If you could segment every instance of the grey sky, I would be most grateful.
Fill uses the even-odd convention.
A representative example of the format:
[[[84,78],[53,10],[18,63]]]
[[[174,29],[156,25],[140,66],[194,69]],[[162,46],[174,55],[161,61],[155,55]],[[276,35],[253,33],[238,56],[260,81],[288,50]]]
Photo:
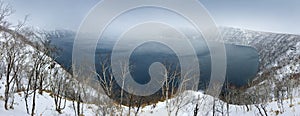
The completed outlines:
[[[300,0],[200,0],[203,4],[208,10],[218,25],[223,26],[237,27],[250,29],[255,30],[289,33],[300,34]],[[10,20],[14,21],[22,19],[26,15],[30,15],[29,22],[27,22],[31,25],[46,29],[67,29],[76,30],[85,16],[88,12],[99,0],[4,0],[11,4],[14,8],[16,10],[15,15],[11,16]]]

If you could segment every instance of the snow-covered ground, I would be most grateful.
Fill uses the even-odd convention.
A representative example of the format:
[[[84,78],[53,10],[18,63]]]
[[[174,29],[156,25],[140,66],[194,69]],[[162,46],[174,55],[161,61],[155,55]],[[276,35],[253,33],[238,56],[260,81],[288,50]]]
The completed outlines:
[[[198,116],[208,115],[212,115],[213,111],[212,110],[212,103],[213,97],[204,94],[201,92],[186,91],[184,94],[186,97],[181,108],[179,109],[178,116],[192,116],[197,102],[199,106]],[[37,102],[36,115],[51,116],[55,115],[70,116],[75,115],[71,101],[67,101],[66,107],[61,114],[55,111],[54,102],[52,98],[49,93],[45,93],[42,95],[38,94],[36,104]],[[266,108],[268,115],[291,116],[300,116],[300,98],[297,97],[293,99],[293,103],[291,105],[290,100],[287,99],[283,101],[283,108],[279,107],[277,101],[273,101],[269,103],[263,104]],[[4,87],[3,80],[1,80],[0,98],[0,116],[19,116],[30,115],[26,113],[25,104],[24,100],[23,93],[14,93],[15,99],[14,109],[6,110],[4,108],[3,95]],[[154,108],[153,105],[142,108],[138,114],[142,116],[164,116],[168,115],[168,111],[166,107],[166,102],[158,102]],[[241,116],[239,115],[248,116],[259,115],[259,110],[253,105],[248,106],[250,111],[246,111],[246,106],[233,105],[229,105],[229,115],[236,116]],[[83,104],[83,114],[86,116],[94,116],[98,114],[96,114],[97,106],[90,104]],[[216,113],[216,115],[222,115],[221,111],[223,111],[224,115],[227,115],[226,104],[218,99],[215,103],[219,112]],[[177,107],[170,105],[172,110],[171,115],[175,115],[176,109]],[[124,110],[124,115],[128,115],[128,108],[123,106]],[[177,98],[172,98],[174,99],[169,100],[169,104],[174,102]],[[131,111],[131,114],[134,115],[134,107]]]
[[[276,115],[276,112],[279,112],[278,115],[283,116],[300,116],[300,99],[296,97],[293,101],[293,105],[290,104],[289,100],[284,100],[283,113],[278,106],[278,103],[275,101],[265,104],[267,111],[268,115]],[[213,112],[211,108],[212,106],[212,100],[213,98],[211,96],[205,95],[200,92],[190,92],[190,96],[194,96],[195,98],[199,97],[203,99],[199,99],[198,104],[199,102],[199,107],[198,116],[208,115],[212,115]],[[240,115],[247,116],[260,115],[259,110],[253,105],[248,106],[250,110],[246,112],[246,106],[234,105],[229,105],[229,115],[234,116],[242,116]],[[142,110],[145,110],[143,111],[142,111],[141,115],[150,116],[164,116],[168,114],[166,108],[165,102],[161,102],[159,103],[158,103],[156,108],[152,109],[150,107],[152,106],[148,106]],[[178,116],[193,116],[194,109],[196,105],[197,102],[194,102],[187,105],[180,109]],[[227,115],[226,112],[227,112],[225,103],[217,99],[216,104],[217,104],[217,108],[221,112],[217,112],[216,115],[221,116],[222,116],[222,107],[224,107],[223,111],[223,115]],[[172,112],[173,116],[175,112]],[[200,105],[201,101],[203,101],[202,104],[201,103]]]
[[[63,115],[70,116],[74,115],[73,105],[72,101],[68,101],[65,103],[67,103],[66,107],[62,112],[62,114],[60,114],[55,110],[55,106],[53,98],[49,95],[51,94],[49,93],[44,92],[43,95],[37,94],[36,99],[36,114],[34,115],[40,116],[44,116]],[[23,92],[16,93],[14,94],[15,100],[14,108],[9,110],[5,110],[4,105],[3,97],[4,95],[4,86],[3,78],[0,82],[1,83],[0,88],[0,115],[3,116],[19,116],[30,115],[28,114],[27,114],[25,106],[24,96]],[[95,115],[93,112],[93,108],[95,108],[95,105],[84,104],[84,115],[91,116]],[[29,109],[31,109],[31,106],[30,108],[32,101],[30,96],[29,99]]]

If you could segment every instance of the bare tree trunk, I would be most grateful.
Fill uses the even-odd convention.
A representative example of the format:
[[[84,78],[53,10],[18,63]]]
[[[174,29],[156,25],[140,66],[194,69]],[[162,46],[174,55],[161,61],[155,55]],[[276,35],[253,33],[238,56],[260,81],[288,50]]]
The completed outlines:
[[[140,97],[137,108],[136,113],[135,111],[135,116],[137,116],[138,113],[142,104],[142,101],[143,97]]]
[[[34,116],[35,112],[36,97],[37,83],[38,79],[37,81],[37,77],[39,74],[39,72],[35,69],[34,73],[35,72],[34,78],[35,76],[33,86],[33,90],[32,103],[31,115]]]
[[[264,105],[262,103],[261,105],[262,110],[263,109],[265,116],[268,116],[267,111]]]
[[[39,90],[38,93],[41,94],[43,93],[43,88],[44,76],[41,76],[40,79],[38,89]]]
[[[213,107],[212,111],[214,112],[212,112],[213,114],[211,115],[215,116],[216,114],[216,101],[214,97],[213,100],[214,98],[213,103]]]
[[[7,78],[5,88],[5,102],[4,106],[6,110],[8,110],[8,106],[9,92],[9,81]]]
[[[30,93],[29,92],[31,83],[32,77],[29,77],[29,78],[26,90],[24,93],[25,95],[25,104],[27,113],[30,114],[29,109],[28,102],[28,98]]]
[[[8,109],[8,102],[9,98],[10,84],[11,83],[10,79],[10,75],[12,67],[13,61],[10,60],[12,60],[11,57],[13,56],[7,56],[9,57],[8,64],[6,72],[6,80],[5,91],[4,95],[5,93],[5,101],[4,99],[5,103],[4,106],[7,111]]]
[[[264,116],[259,106],[257,105],[254,106],[258,109],[258,110],[261,116]]]
[[[78,98],[79,100],[77,102],[77,112],[78,116],[81,114],[80,111],[80,102],[81,96],[80,98],[80,93],[78,94]]]

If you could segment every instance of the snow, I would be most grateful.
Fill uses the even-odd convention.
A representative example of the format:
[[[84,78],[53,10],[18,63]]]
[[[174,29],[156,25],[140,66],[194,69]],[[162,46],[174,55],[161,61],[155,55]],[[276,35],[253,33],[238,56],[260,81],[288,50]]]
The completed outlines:
[[[229,105],[229,115],[236,116],[242,115],[244,116],[248,116],[259,115],[259,113],[258,109],[256,109],[254,105],[248,106],[250,107],[250,111],[246,111],[246,110],[245,106],[235,105]],[[294,103],[291,107],[289,100],[284,100],[283,104],[284,110],[279,116],[281,116],[300,115],[300,110],[296,110],[296,109],[300,109],[300,98],[297,98],[293,99]],[[212,112],[210,108],[211,107],[207,108],[209,106],[210,102],[213,98],[211,96],[205,95],[200,92],[191,92],[193,96],[201,96],[199,97],[204,98],[207,100],[202,104],[200,105],[199,112],[198,116],[207,115],[212,115]],[[142,110],[146,110],[140,114],[142,115],[149,116],[162,116],[167,114],[167,111],[165,107],[165,102],[157,103],[157,107],[151,110],[150,110],[149,106],[148,106]],[[268,112],[269,115],[276,115],[276,111],[280,111],[280,109],[276,101],[271,102],[266,104],[266,108]],[[196,104],[190,104],[181,109],[183,109],[184,110],[180,110],[178,115],[181,116],[192,116],[195,105]],[[216,104],[224,104],[224,102],[218,100]],[[217,115],[221,115],[220,113],[218,114],[217,112]],[[223,110],[226,111],[226,108]]]
[[[62,112],[62,114],[60,114],[55,110],[55,106],[53,98],[50,95],[50,93],[43,92],[43,94],[37,94],[36,99],[36,108],[35,115],[42,116],[40,115],[47,116],[52,116],[57,115],[68,116],[75,115],[74,113],[72,101],[67,100],[66,104],[67,104],[65,109]],[[4,103],[3,99],[4,93],[4,80],[3,78],[0,82],[1,83],[0,88],[0,113],[1,111],[0,116],[19,116],[30,115],[28,114],[27,114],[25,106],[24,96],[23,92],[16,93],[14,94],[15,100],[14,108],[13,109],[5,110],[4,107]],[[95,115],[93,110],[97,109],[96,108],[96,106],[91,104],[85,104],[83,105],[84,110],[83,110],[85,115],[87,116],[91,116]],[[31,106],[31,95],[28,100],[29,102],[27,103]],[[31,107],[29,109],[31,112]]]
[[[199,105],[199,116],[206,115],[212,115],[211,106],[212,101],[213,97],[206,95],[201,92],[187,91],[182,94],[188,96],[184,100],[189,103],[184,106],[179,110],[178,115],[181,116],[189,116],[193,115],[194,108],[197,102]],[[75,115],[72,105],[72,101],[67,100],[67,107],[63,110],[61,115],[55,111],[54,101],[50,94],[44,92],[43,95],[37,94],[36,102],[37,104],[36,111],[36,115],[50,116],[57,115],[66,116]],[[276,115],[276,111],[283,112],[278,116],[299,115],[300,113],[300,106],[300,98],[296,96],[293,100],[293,105],[291,105],[290,100],[286,99],[283,103],[283,110],[278,107],[278,103],[275,101],[266,104],[266,109],[270,115]],[[30,115],[26,113],[25,104],[24,99],[22,91],[21,93],[14,93],[15,100],[14,109],[6,110],[2,107],[0,107],[0,116],[11,116]],[[152,105],[142,108],[139,115],[144,116],[163,116],[168,114],[168,110],[166,108],[166,102],[159,102],[154,109]],[[246,111],[245,106],[235,105],[230,105],[229,110],[230,115],[235,116],[241,115],[248,116],[259,115],[259,111],[255,107],[254,105],[249,106],[251,111]],[[85,116],[92,116],[96,115],[95,112],[97,110],[97,106],[90,104],[83,104],[84,112],[83,112]],[[2,96],[0,100],[0,106],[4,106],[3,96],[4,92],[4,84],[3,79],[0,82],[1,83],[0,88],[0,96]],[[216,104],[220,107],[225,104],[223,101],[217,100]],[[123,106],[124,110],[124,114],[128,113],[127,107]],[[169,104],[170,103],[174,102],[175,98],[168,100]],[[135,114],[132,110],[130,114]],[[226,111],[226,107],[224,106],[224,111]],[[175,111],[170,114],[174,115]],[[31,102],[28,103],[31,104]],[[220,115],[222,114],[217,114]]]

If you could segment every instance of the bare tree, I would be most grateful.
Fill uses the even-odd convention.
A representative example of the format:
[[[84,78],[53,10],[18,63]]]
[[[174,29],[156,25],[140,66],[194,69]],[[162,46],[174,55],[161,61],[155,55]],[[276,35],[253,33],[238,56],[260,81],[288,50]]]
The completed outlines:
[[[100,65],[101,69],[100,73],[97,73],[96,71],[97,77],[98,78],[101,88],[102,86],[106,94],[110,97],[112,97],[112,92],[114,81],[113,75],[111,71],[111,66],[109,61],[110,57],[109,55],[105,56],[100,56]]]
[[[36,90],[38,87],[37,80],[43,80],[45,76],[44,73],[46,68],[44,67],[47,65],[46,58],[45,48],[45,47],[38,44],[34,44],[30,42],[28,38],[34,39],[39,37],[36,33],[30,29],[25,27],[26,18],[21,22],[14,26],[10,24],[10,23],[6,21],[6,17],[10,15],[13,11],[9,5],[6,5],[2,2],[0,2],[0,30],[7,39],[6,43],[5,41],[6,53],[6,79],[5,102],[6,100],[5,107],[7,110],[8,108],[7,102],[9,98],[10,88],[14,89],[14,86],[16,86],[18,92],[21,88],[21,80],[20,76],[22,71],[27,70],[28,75],[29,79],[25,93],[26,109],[29,114],[28,105],[27,103],[28,99],[29,93],[33,93],[32,113],[30,114],[34,115]],[[25,43],[34,46],[37,50],[33,54],[32,58],[33,64],[22,65],[27,57],[31,57],[26,53],[24,53],[25,49]],[[33,92],[28,91],[33,90]]]
[[[103,93],[97,92],[97,97],[93,103],[96,105],[97,105],[98,108],[96,112],[94,113],[100,116],[113,115],[117,115],[115,114],[116,106],[114,103],[114,101],[107,96],[102,94]],[[100,91],[99,89],[98,91]]]
[[[193,116],[197,116],[199,110],[198,106],[198,102],[195,106]]]
[[[29,79],[26,91],[25,94],[27,100],[29,92],[31,89],[32,91],[32,105],[31,114],[34,115],[36,98],[36,93],[38,89],[39,91],[39,93],[42,94],[43,88],[43,84],[42,84],[47,75],[48,71],[48,67],[51,62],[51,58],[50,60],[48,56],[47,55],[48,50],[44,47],[46,46],[37,46],[39,50],[44,50],[42,51],[35,50],[33,53],[32,59],[33,63],[31,71],[29,73]],[[26,99],[25,101],[27,101]]]
[[[73,70],[73,74],[71,78],[72,80],[72,84],[74,89],[72,91],[73,105],[74,110],[76,115],[78,116],[83,114],[83,104],[81,103],[89,101],[88,97],[89,98],[90,96],[88,95],[89,89],[93,89],[91,88],[87,88],[92,86],[93,85],[88,85],[95,79],[91,78],[96,76],[95,72],[92,71],[92,65],[90,65],[89,61],[85,61],[78,64],[73,64],[73,67],[77,65],[76,70]],[[95,82],[94,84],[96,84]],[[75,103],[76,101],[76,105]]]
[[[8,105],[7,103],[9,99],[9,95],[12,91],[12,96],[13,94],[13,92],[22,90],[21,89],[21,78],[23,74],[23,70],[27,67],[23,65],[27,56],[26,55],[26,51],[24,50],[25,46],[25,44],[17,38],[19,37],[13,34],[6,31],[2,31],[2,36],[6,39],[4,45],[5,53],[4,57],[6,65],[5,63],[5,68],[6,66],[5,74],[6,80],[5,99],[5,108],[8,109]],[[20,24],[15,27],[15,31],[19,31],[22,28],[23,24]],[[13,100],[12,98],[12,103],[10,107],[13,108]]]
[[[137,108],[135,112],[135,116],[137,116],[141,108],[141,107],[143,100],[144,97],[140,96],[142,97],[139,97],[138,101],[136,102],[138,102],[136,108]]]
[[[51,85],[50,85],[54,101],[55,105],[55,108],[57,112],[62,113],[61,111],[66,107],[66,99],[65,97],[67,93],[66,90],[68,89],[67,86],[69,86],[67,78],[67,75],[59,76],[54,76],[57,75],[58,71],[59,70],[56,70],[53,75],[55,78],[56,79],[52,79],[52,81]]]
[[[97,97],[94,101],[93,103],[95,103],[98,107],[97,114],[105,116],[106,115],[111,114],[109,115],[114,115],[114,110],[115,112],[116,108],[113,102],[109,97],[113,97],[112,94],[113,94],[114,78],[112,73],[111,66],[109,59],[110,59],[110,55],[109,54],[107,55],[100,55],[99,57],[100,63],[100,72],[93,72],[95,73],[99,83],[99,87],[97,89]],[[103,90],[101,89],[103,89],[107,96],[103,95]]]
[[[6,18],[10,16],[12,13],[13,15],[14,10],[13,10],[11,5],[7,4],[2,1],[0,3],[0,25],[3,26],[8,27],[6,26],[10,25]]]
[[[17,88],[18,90],[20,86],[18,83],[19,78],[21,73],[20,72],[22,67],[20,65],[24,60],[24,55],[18,55],[21,54],[21,50],[24,45],[22,42],[15,40],[17,37],[11,33],[7,32],[6,29],[8,29],[13,26],[5,19],[13,13],[11,6],[1,1],[0,4],[0,29],[1,35],[5,42],[3,44],[3,53],[2,51],[4,61],[5,71],[4,70],[6,79],[4,97],[5,104],[4,105],[5,109],[8,110],[8,104],[9,98],[13,91],[12,91],[17,83]],[[15,25],[15,30],[22,28],[22,25]],[[13,98],[10,107],[13,108]]]
[[[185,74],[183,77],[183,78],[180,85],[177,90],[177,92],[172,104],[175,106],[173,106],[175,110],[175,116],[179,116],[178,115],[179,110],[186,106],[190,103],[194,103],[195,101],[195,100],[191,94],[190,95],[188,91],[187,90],[187,86],[192,86],[189,84],[192,84],[187,82],[192,78],[194,77],[186,77],[188,76],[192,76],[188,74]],[[191,85],[194,86],[196,85]]]
[[[193,73],[193,69],[184,73],[179,71],[179,67],[171,64],[170,64],[166,66],[166,70],[164,70],[164,80],[162,88],[162,94],[165,100],[166,104],[166,108],[169,116],[173,113],[174,111],[176,116],[178,115],[179,111],[190,103],[192,103],[196,101],[196,100],[191,97],[193,96],[189,94],[188,89],[192,89],[197,87],[197,85],[193,85],[191,82],[191,79],[193,79],[198,75],[194,75]],[[195,83],[193,84],[198,84],[199,83]]]
[[[119,107],[121,110],[121,115],[123,115],[123,110],[122,106],[124,97],[124,89],[126,78],[129,74],[130,75],[131,66],[130,65],[128,61],[120,61],[120,70],[121,68],[120,74],[122,75],[120,75],[122,80],[121,91],[120,102]]]

